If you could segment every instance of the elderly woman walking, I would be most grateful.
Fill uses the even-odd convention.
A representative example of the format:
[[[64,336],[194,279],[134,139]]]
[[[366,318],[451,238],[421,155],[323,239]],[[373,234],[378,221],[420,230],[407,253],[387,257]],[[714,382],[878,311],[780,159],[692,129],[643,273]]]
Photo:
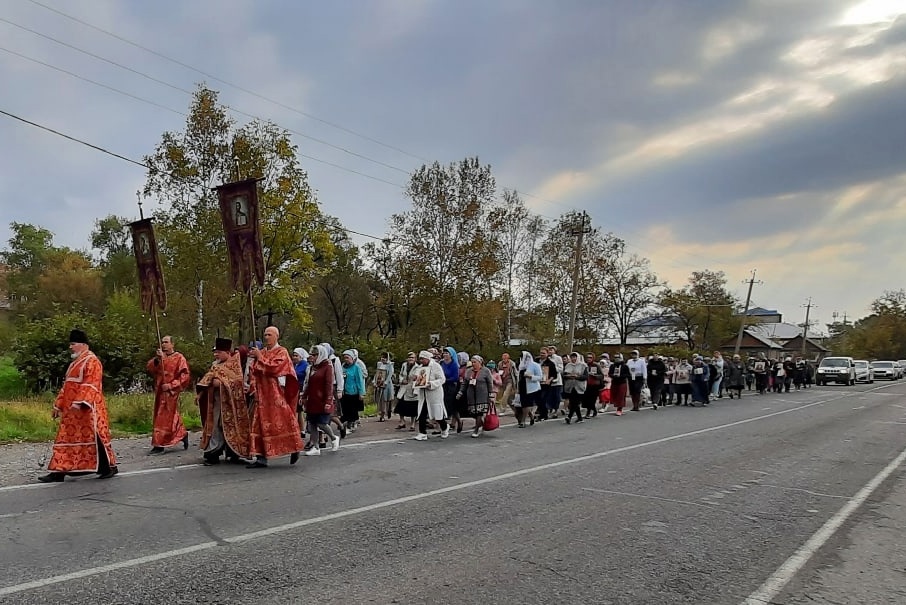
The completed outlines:
[[[312,363],[301,395],[301,399],[306,414],[308,441],[305,447],[304,456],[320,456],[319,431],[330,438],[332,451],[336,451],[340,444],[340,437],[334,433],[330,424],[332,414],[335,408],[335,401],[333,368],[325,348],[319,345],[312,348]]]
[[[381,355],[376,367],[376,371],[372,382],[374,390],[374,399],[377,404],[380,423],[392,417],[392,405],[395,395],[393,382],[394,376],[394,366],[390,352],[383,352]]]
[[[483,365],[485,360],[477,354],[471,357],[471,366],[466,369],[457,397],[460,401],[465,397],[464,412],[475,419],[475,426],[471,437],[478,438],[483,431],[484,417],[488,413],[491,402],[491,395],[494,389],[493,378],[489,369]]]
[[[572,416],[575,412],[577,422],[582,422],[581,404],[587,387],[588,373],[588,366],[576,352],[571,352],[563,369],[564,388],[569,404],[569,409],[565,422],[570,425]]]
[[[342,356],[343,362],[344,388],[341,400],[342,419],[348,432],[354,432],[359,421],[359,413],[364,409],[365,379],[358,364],[358,358],[354,349],[350,349],[343,352]]]
[[[517,421],[519,428],[525,428],[525,418],[529,419],[530,425],[534,425],[534,410],[541,402],[541,390],[542,370],[529,351],[523,351],[518,368],[518,395],[519,405],[513,404]]]

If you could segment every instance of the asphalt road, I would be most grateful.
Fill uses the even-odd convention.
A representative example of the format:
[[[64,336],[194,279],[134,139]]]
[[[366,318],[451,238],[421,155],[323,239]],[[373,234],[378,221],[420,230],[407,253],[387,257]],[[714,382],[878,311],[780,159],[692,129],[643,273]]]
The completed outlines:
[[[285,459],[260,472],[232,466],[186,468],[120,476],[108,482],[87,478],[49,486],[0,488],[0,603],[162,603],[646,603],[906,603],[906,549],[899,545],[906,518],[906,477],[901,464],[906,455],[906,381],[852,387],[823,387],[788,394],[719,401],[708,408],[677,408],[603,417],[578,425],[549,422],[525,429],[507,428],[474,440],[463,434],[446,440],[383,442],[306,459],[291,468]]]

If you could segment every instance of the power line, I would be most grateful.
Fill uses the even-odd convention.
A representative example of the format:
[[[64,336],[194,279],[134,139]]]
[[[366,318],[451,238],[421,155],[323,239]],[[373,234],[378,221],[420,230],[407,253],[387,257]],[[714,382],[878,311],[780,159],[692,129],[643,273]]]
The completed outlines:
[[[101,61],[177,91],[193,96],[192,91],[153,76],[60,40],[1,17],[0,21],[85,55]],[[384,167],[408,175],[412,174],[408,170],[370,157],[291,128],[286,129],[303,138]],[[255,120],[263,120],[263,118],[229,105],[223,105],[236,113]],[[24,58],[35,61],[52,68],[59,69],[47,64],[18,54]],[[14,51],[6,51],[17,55]]]
[[[429,163],[428,159],[330,121],[323,119],[219,77],[110,31],[35,0],[28,0],[33,4],[115,39],[215,81],[308,118],[424,162]],[[182,92],[192,92],[128,67],[89,52],[12,22],[6,19],[0,20],[85,54]],[[288,128],[288,130],[298,135],[405,174],[411,175],[411,171],[379,161]],[[573,211],[580,211],[580,209],[565,203],[522,191],[522,195],[550,204],[558,205]],[[256,119],[261,119],[253,115],[233,107],[227,106],[235,112]],[[622,230],[643,239],[637,231],[624,228]],[[699,268],[693,264],[681,263],[688,267]],[[645,252],[643,248],[626,243],[639,250]],[[671,261],[670,265],[677,266]]]
[[[428,163],[428,160],[377,139],[303,111],[221,78],[157,51],[137,43],[124,37],[35,0],[28,0],[32,3],[54,13],[97,31],[184,68],[195,72],[205,77],[303,116],[310,119],[408,156]]]
[[[410,156],[427,162],[428,160],[376,140],[341,126],[326,121],[259,94],[236,85],[151,49],[36,1],[30,0],[32,3],[133,46],[196,72],[202,75],[300,114],[372,141]],[[1,17],[0,21],[85,55],[109,64],[172,89],[193,96],[192,91],[60,40]],[[304,138],[401,173],[411,176],[411,172],[397,166],[367,156],[287,127],[286,130]],[[187,115],[157,103],[94,81],[38,60],[7,50],[13,54],[102,87],[181,115]],[[302,157],[401,188],[402,185],[356,171],[334,163],[303,154],[298,154]],[[558,205],[578,213],[579,209],[568,204],[527,192],[520,192],[525,196],[550,204]],[[229,105],[224,105],[229,111],[257,120],[262,118]],[[665,264],[678,268],[689,268],[698,269],[697,265],[681,262],[682,267],[675,261],[665,261]],[[640,232],[624,227],[620,230],[644,239]],[[634,248],[643,253],[648,252],[640,246],[625,242],[627,246]],[[557,219],[541,216],[550,220]]]
[[[417,159],[429,161],[421,157],[349,129],[317,117],[237,85],[99,27],[34,0],[28,0],[32,3],[147,52],[216,81],[333,127],[350,133]],[[4,18],[0,18],[2,22],[80,53],[190,96],[195,95],[192,91],[117,62]],[[187,114],[153,101],[79,75],[75,73],[5,48],[0,49],[8,53],[117,93],[182,116]],[[402,168],[370,157],[291,128],[285,130],[301,137],[409,176],[411,172]],[[298,153],[301,157],[402,189],[403,185],[306,154]],[[575,212],[580,212],[578,208],[568,204],[523,191],[522,195],[550,204],[561,206]],[[224,108],[257,121],[263,118],[224,103]],[[682,267],[675,260],[663,262],[675,268],[692,268],[698,270],[699,266],[679,261]],[[640,232],[624,227],[620,230],[644,239]],[[626,245],[646,254],[646,249],[624,240]],[[558,220],[544,215],[538,215],[551,220]]]
[[[6,52],[27,61],[32,62],[110,91],[187,118],[188,114],[146,98],[139,96],[70,71],[1,46],[0,51]],[[303,153],[297,152],[298,156],[373,180],[387,184],[400,189],[404,189],[404,185],[362,172],[336,163]]]
[[[25,124],[45,131],[113,157],[152,171],[153,167],[144,162],[136,160],[91,143],[79,138],[64,133],[52,128],[17,115],[0,109],[1,114]],[[392,241],[391,238],[373,235],[356,231],[328,222],[324,220],[312,219],[314,223],[330,229],[342,231],[381,241]],[[187,180],[177,178],[177,180]]]

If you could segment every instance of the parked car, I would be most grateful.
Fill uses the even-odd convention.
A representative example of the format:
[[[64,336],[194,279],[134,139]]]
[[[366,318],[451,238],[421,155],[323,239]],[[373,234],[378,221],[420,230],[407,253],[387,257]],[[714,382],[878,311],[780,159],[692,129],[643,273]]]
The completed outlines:
[[[904,366],[901,362],[897,361],[894,362],[898,375],[898,379],[900,379],[904,377],[904,373],[906,373],[906,366]]]
[[[816,371],[816,384],[821,386],[831,382],[840,383],[848,385],[854,385],[856,380],[855,369],[855,364],[852,357],[826,357],[820,363]]]
[[[855,378],[857,382],[862,382],[873,383],[874,381],[871,364],[865,360],[854,360],[855,370]]]
[[[899,370],[895,362],[891,361],[876,361],[872,363],[872,371],[874,379],[881,379],[898,380],[900,376]]]

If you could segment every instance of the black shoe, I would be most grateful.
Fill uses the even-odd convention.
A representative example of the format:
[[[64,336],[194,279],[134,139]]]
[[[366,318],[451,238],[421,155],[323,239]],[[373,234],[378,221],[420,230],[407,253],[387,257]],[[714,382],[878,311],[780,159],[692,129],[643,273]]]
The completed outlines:
[[[565,422],[568,426],[571,422],[571,419],[570,418],[566,418],[565,421]]]
[[[118,470],[117,466],[112,466],[104,473],[99,475],[98,479],[108,479],[113,477],[118,474]]]
[[[530,426],[533,426],[535,423],[535,419],[533,415],[530,419]]]
[[[149,455],[157,455],[165,453],[165,449],[162,447],[155,446],[146,454]]]
[[[584,421],[583,420],[580,416],[576,421],[576,423],[580,423]]]
[[[247,470],[248,469],[263,468],[267,468],[267,465],[268,466],[266,462],[264,463],[258,460],[255,461],[246,465]]]
[[[298,452],[293,452],[290,457],[290,464],[292,465],[296,464],[299,459],[299,455],[300,456]]]
[[[204,466],[212,466],[220,464],[221,461],[219,456],[217,457],[205,457],[203,463]]]
[[[188,431],[184,436],[182,440],[184,450],[187,450],[189,446],[189,438]]]
[[[519,423],[518,426],[518,428],[525,428],[525,424],[523,423]]]
[[[65,478],[65,474],[60,472],[51,472],[49,473],[38,477],[37,480],[40,482],[44,483],[63,482]]]
[[[341,439],[345,439],[347,435],[347,430],[345,426],[344,426],[340,428],[340,433]]]

